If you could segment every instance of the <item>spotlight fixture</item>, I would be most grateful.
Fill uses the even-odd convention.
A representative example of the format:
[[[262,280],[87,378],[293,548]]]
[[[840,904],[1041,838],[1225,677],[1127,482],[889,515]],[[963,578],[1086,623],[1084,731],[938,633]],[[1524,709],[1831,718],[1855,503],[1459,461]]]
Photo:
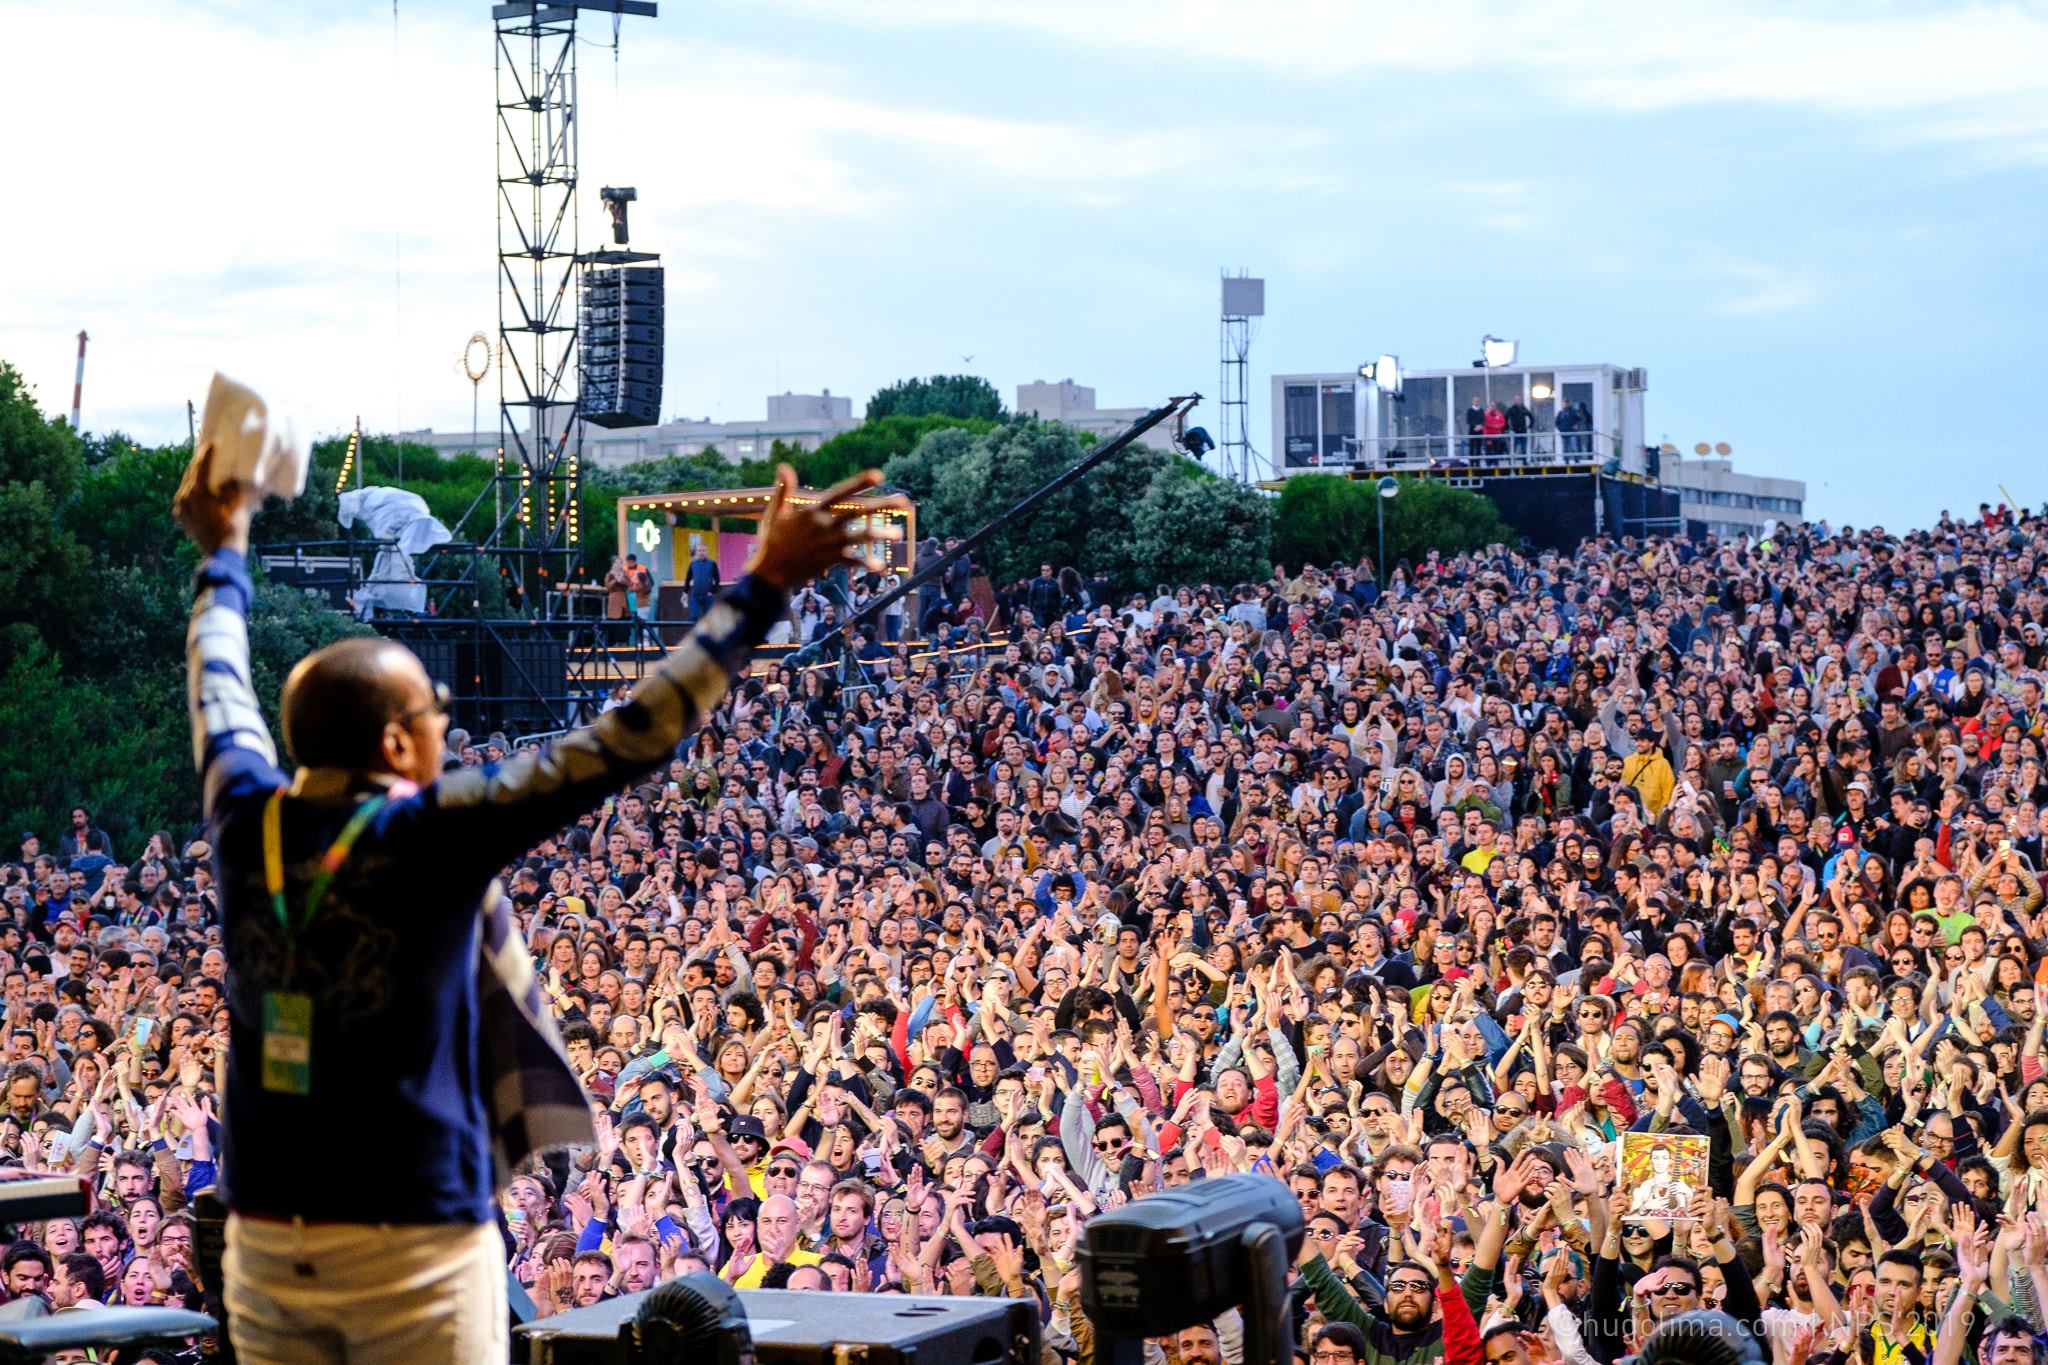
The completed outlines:
[[[1505,340],[1487,334],[1482,340],[1482,362],[1485,368],[1499,368],[1514,365],[1518,352],[1518,342],[1513,340]]]
[[[1398,356],[1382,354],[1375,361],[1360,366],[1358,371],[1360,378],[1374,383],[1381,392],[1400,398],[1402,391],[1402,379]]]

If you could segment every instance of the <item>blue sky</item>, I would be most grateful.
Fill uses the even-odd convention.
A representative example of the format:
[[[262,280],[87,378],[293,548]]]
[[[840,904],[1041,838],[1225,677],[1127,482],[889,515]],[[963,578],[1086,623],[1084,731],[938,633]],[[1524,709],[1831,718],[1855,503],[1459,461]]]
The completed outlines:
[[[2041,4],[1495,3],[1123,3],[1118,0],[667,0],[658,21],[627,21],[616,76],[606,21],[589,21],[583,50],[585,243],[599,238],[598,184],[636,184],[635,245],[664,252],[670,271],[667,413],[757,417],[770,390],[867,394],[902,375],[971,369],[999,386],[1073,376],[1115,406],[1216,389],[1217,269],[1242,266],[1267,278],[1268,314],[1252,353],[1254,443],[1270,446],[1265,380],[1274,372],[1347,367],[1386,350],[1418,368],[1464,364],[1485,332],[1520,338],[1525,360],[1646,366],[1653,437],[1732,443],[1739,468],[1806,478],[1813,515],[1903,525],[1998,494],[2048,502],[2030,418],[2047,281],[2037,241],[2048,206],[2048,11]],[[171,440],[215,367],[291,394],[319,428],[464,428],[471,391],[454,366],[465,337],[495,320],[489,2],[382,4],[100,3],[2,5],[16,53],[41,53],[0,87],[0,112],[40,133],[16,142],[14,180],[48,195],[0,217],[11,281],[0,302],[0,355],[24,370],[51,411],[68,407],[76,330],[91,330],[85,424]]]

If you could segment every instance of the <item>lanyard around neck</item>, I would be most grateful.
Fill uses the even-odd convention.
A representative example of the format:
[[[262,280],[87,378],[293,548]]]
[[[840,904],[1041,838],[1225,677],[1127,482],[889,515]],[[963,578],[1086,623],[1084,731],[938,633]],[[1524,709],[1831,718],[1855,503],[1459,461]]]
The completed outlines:
[[[262,832],[266,884],[274,911],[285,936],[288,959],[295,960],[297,939],[314,917],[336,873],[345,862],[357,840],[389,798],[380,794],[362,802],[320,860],[319,870],[311,882],[296,921],[290,916],[286,901],[281,829],[281,804],[285,791],[276,790],[264,807]]]

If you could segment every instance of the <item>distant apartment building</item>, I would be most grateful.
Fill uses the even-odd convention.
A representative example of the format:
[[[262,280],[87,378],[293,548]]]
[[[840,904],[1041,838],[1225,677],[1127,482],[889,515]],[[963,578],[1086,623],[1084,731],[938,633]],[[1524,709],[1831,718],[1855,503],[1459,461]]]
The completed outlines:
[[[1735,472],[1731,459],[1723,457],[1691,457],[1665,453],[1660,462],[1660,483],[1680,494],[1682,516],[1692,534],[1708,533],[1726,537],[1741,535],[1757,536],[1768,522],[1796,524],[1802,521],[1806,487],[1803,481]]]
[[[610,429],[587,425],[583,427],[583,457],[597,466],[611,467],[671,456],[694,456],[713,449],[730,463],[766,457],[777,441],[796,449],[813,450],[834,437],[858,426],[849,397],[833,395],[828,389],[819,395],[787,393],[766,398],[766,420],[715,421],[680,418],[648,427]],[[497,450],[496,428],[487,428],[473,438],[471,432],[402,432],[400,439],[431,446],[445,454],[470,452],[494,458]]]
[[[1150,410],[1144,407],[1122,408],[1100,408],[1096,406],[1096,392],[1092,387],[1076,384],[1071,378],[1055,382],[1039,380],[1017,386],[1015,410],[1018,414],[1059,421],[1078,430],[1106,439],[1120,433]],[[1147,443],[1164,447],[1171,443],[1167,435],[1156,428]]]

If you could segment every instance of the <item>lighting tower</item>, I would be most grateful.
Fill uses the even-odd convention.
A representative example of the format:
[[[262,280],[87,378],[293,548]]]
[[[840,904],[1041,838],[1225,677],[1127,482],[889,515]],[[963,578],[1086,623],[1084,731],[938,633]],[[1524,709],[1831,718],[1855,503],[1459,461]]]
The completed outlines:
[[[1264,315],[1264,281],[1240,271],[1235,275],[1223,271],[1221,290],[1221,328],[1220,345],[1221,381],[1219,405],[1222,431],[1221,450],[1225,476],[1248,483],[1256,477],[1252,462],[1255,457],[1249,438],[1248,357],[1256,320]]]
[[[499,354],[498,518],[489,536],[476,539],[514,556],[521,588],[537,606],[551,587],[563,581],[578,557],[576,503],[580,486],[581,430],[575,419],[578,223],[577,204],[579,127],[576,120],[576,27],[579,11],[654,18],[658,6],[645,0],[510,0],[494,5],[497,130]]]

